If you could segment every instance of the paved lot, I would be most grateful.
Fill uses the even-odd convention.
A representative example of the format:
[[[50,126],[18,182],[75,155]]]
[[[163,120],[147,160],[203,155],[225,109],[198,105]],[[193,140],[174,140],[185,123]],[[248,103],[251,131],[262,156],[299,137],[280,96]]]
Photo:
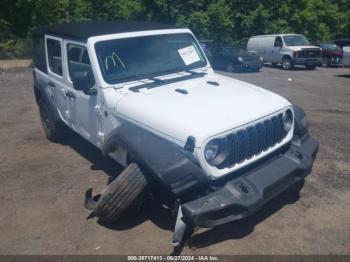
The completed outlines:
[[[156,205],[144,207],[141,215],[127,214],[119,224],[112,228],[100,226],[94,219],[86,220],[88,213],[82,206],[83,194],[90,184],[98,191],[107,183],[108,175],[118,172],[119,167],[111,161],[100,156],[99,152],[78,136],[73,136],[65,145],[48,143],[44,138],[32,92],[32,75],[30,70],[0,73],[0,254],[169,254],[172,250],[169,244],[172,234],[173,223],[167,211]],[[350,73],[350,69],[318,69],[314,71],[299,70],[288,72],[273,68],[266,67],[259,73],[229,75],[261,86],[276,92],[304,107],[311,125],[311,133],[320,141],[320,151],[312,173],[309,177],[301,193],[300,199],[284,194],[273,201],[263,210],[250,218],[211,230],[199,230],[192,238],[191,247],[185,247],[182,254],[350,254]]]

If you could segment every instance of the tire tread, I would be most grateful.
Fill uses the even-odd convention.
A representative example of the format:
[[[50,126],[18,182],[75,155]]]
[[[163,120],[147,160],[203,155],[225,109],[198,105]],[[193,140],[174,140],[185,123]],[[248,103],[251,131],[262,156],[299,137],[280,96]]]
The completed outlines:
[[[111,182],[101,196],[97,206],[95,210],[95,215],[104,222],[110,223],[118,219],[131,204],[139,195],[147,185],[147,181],[136,163],[131,163],[115,180]]]

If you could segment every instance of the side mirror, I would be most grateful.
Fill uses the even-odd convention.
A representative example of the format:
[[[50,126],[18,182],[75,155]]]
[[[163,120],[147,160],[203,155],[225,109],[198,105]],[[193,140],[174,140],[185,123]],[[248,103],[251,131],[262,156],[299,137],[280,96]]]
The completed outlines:
[[[94,82],[93,78],[89,75],[87,71],[82,71],[84,72],[74,72],[72,76],[72,80],[74,89],[83,91],[85,94],[90,95],[95,95],[97,94],[97,90],[92,86],[94,86]]]

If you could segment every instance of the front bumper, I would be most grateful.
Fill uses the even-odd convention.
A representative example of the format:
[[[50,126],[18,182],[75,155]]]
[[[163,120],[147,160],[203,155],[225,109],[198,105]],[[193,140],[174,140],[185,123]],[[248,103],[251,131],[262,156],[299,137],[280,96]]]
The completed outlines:
[[[322,60],[321,57],[317,57],[315,58],[294,58],[293,61],[295,65],[316,65],[316,66],[321,64]]]
[[[342,58],[340,57],[332,56],[330,59],[330,64],[333,66],[341,66],[342,64]]]
[[[243,62],[241,63],[240,64],[240,69],[243,70],[249,70],[247,71],[254,70],[260,70],[262,66],[262,63],[260,62]]]
[[[211,227],[215,226],[246,217],[257,211],[262,205],[305,178],[311,171],[318,149],[318,142],[307,134],[301,139],[292,142],[288,150],[272,160],[267,161],[256,168],[241,175],[227,182],[223,187],[216,191],[198,199],[186,203],[182,205],[182,211],[185,219],[196,226],[205,227]]]

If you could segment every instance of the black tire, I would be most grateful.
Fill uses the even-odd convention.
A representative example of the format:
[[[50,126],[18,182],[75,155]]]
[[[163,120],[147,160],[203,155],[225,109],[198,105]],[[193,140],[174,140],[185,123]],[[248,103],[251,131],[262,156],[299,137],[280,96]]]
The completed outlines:
[[[292,59],[289,57],[287,56],[283,58],[282,63],[282,68],[285,70],[291,70],[295,67],[294,66]]]
[[[323,57],[322,60],[322,65],[321,63],[322,67],[329,67],[330,65],[330,59],[326,57]]]
[[[65,124],[59,121],[55,121],[52,113],[49,108],[43,100],[39,100],[38,107],[39,105],[39,110],[41,122],[47,139],[53,142],[58,142],[62,141],[66,134],[67,129],[66,128]]]
[[[132,203],[141,193],[147,185],[147,181],[140,169],[136,163],[131,163],[122,173],[105,188],[100,197],[97,204],[94,214],[99,218],[101,222],[107,223],[111,223],[116,221],[126,210]]]
[[[314,70],[316,67],[316,65],[306,65],[306,67],[305,65],[306,69],[310,70]]]

